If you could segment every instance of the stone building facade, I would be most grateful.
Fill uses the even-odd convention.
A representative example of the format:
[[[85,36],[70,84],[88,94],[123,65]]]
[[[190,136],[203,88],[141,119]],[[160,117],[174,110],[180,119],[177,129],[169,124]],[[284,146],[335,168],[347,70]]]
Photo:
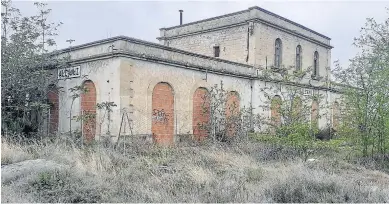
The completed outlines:
[[[198,114],[202,97],[210,87],[223,81],[225,88],[231,95],[228,103],[236,102],[240,107],[253,107],[253,114],[259,114],[271,118],[272,111],[258,107],[264,106],[262,88],[268,86],[297,86],[325,96],[325,104],[333,104],[339,95],[326,80],[329,74],[326,68],[330,66],[331,47],[329,38],[298,24],[258,7],[253,7],[246,10],[222,16],[168,28],[161,28],[160,43],[153,43],[124,36],[110,38],[60,50],[56,56],[60,57],[69,56],[72,67],[52,71],[58,79],[55,85],[62,88],[57,95],[50,95],[50,100],[56,102],[51,128],[62,134],[71,130],[80,130],[87,140],[98,139],[102,136],[111,135],[117,140],[119,134],[143,135],[159,143],[173,144],[177,139],[177,135],[196,135],[201,138],[205,134],[197,129],[195,124],[206,119]],[[279,66],[292,67],[287,71],[293,71],[296,61],[300,61],[300,68],[317,67],[316,76],[308,77],[294,84],[284,84],[276,80],[264,80],[261,76],[261,71]],[[329,108],[317,110],[324,116],[319,119],[319,126],[323,128],[332,122],[333,111]],[[86,114],[85,113],[97,114],[91,122],[85,123],[69,118]],[[90,91],[75,98],[71,97],[77,92],[70,89],[84,84]],[[117,105],[109,112],[95,106],[106,102],[113,102]],[[296,57],[296,49],[300,47],[299,58]]]

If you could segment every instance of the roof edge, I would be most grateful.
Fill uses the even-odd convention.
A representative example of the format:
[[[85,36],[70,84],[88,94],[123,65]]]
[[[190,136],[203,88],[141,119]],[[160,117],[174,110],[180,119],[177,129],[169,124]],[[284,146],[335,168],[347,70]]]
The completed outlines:
[[[223,59],[213,57],[200,54],[187,51],[167,46],[156,43],[151,42],[134,38],[126,36],[120,35],[121,36],[117,36],[100,40],[95,41],[71,47],[58,50],[53,52],[52,55],[57,55],[71,51],[79,50],[84,48],[88,48],[94,46],[116,41],[121,40],[128,42],[145,45],[173,52],[175,52],[192,56],[199,57],[205,59],[213,60],[214,61],[226,63],[249,68],[252,68],[252,65],[246,64],[241,63]]]
[[[326,40],[331,40],[331,38],[315,31],[300,24],[291,20],[274,13],[260,7],[256,6],[248,8],[251,9],[256,9],[263,12],[285,21],[301,28],[311,32],[322,37],[328,39]]]
[[[200,20],[187,23],[180,25],[169,27],[160,28],[159,30],[170,30],[175,28],[184,27],[186,26],[195,24],[208,21],[217,19],[222,18],[239,14],[244,13],[249,11],[251,9],[246,9],[244,10],[243,10],[235,12],[222,15],[213,17]]]
[[[293,21],[274,13],[262,8],[257,6],[252,6],[254,7],[250,7],[247,9],[235,12],[222,15],[214,17],[208,18],[202,20],[191,22],[185,24],[169,27],[165,27],[158,29],[161,30],[169,30],[195,24],[204,22],[208,21],[222,18],[239,14],[246,12],[248,12],[253,9],[255,9],[261,11],[274,17],[278,18],[294,25],[308,31],[313,33],[328,40],[331,40],[331,38],[323,34],[317,32],[298,23]],[[251,20],[253,19],[249,19],[247,20]]]

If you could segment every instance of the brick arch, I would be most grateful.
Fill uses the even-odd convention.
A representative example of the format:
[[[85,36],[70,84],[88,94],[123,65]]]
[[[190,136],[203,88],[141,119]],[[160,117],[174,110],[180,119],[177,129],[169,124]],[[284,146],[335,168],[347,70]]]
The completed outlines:
[[[226,107],[227,129],[227,136],[234,136],[238,127],[237,128],[239,118],[240,114],[240,97],[237,91],[230,91],[228,94],[227,98]]]
[[[57,87],[53,84],[51,84],[50,86],[49,84],[47,96],[50,105],[49,120],[49,132],[50,134],[54,134],[58,131],[59,115],[59,92]]]
[[[332,123],[333,129],[337,130],[339,126],[339,125],[340,109],[339,104],[336,100],[333,105]]]
[[[271,123],[276,126],[281,126],[281,115],[280,110],[282,103],[282,98],[278,95],[277,95],[273,97],[271,101]]]
[[[208,93],[209,93],[207,89],[202,87],[198,87],[200,88],[197,88],[193,95],[193,120],[192,124],[193,130],[193,136],[194,134],[196,140],[200,140],[204,139],[207,135],[207,131],[204,127],[208,124],[210,115],[209,114],[210,102],[208,97]]]
[[[317,100],[313,100],[312,102],[311,117],[311,124],[316,126],[316,127],[318,126],[319,110],[319,102]]]
[[[173,145],[174,141],[174,92],[172,87],[168,83],[164,82],[160,82],[155,85],[152,94],[152,128],[153,139],[156,144],[167,145]]]
[[[90,80],[88,80],[83,82],[83,87],[88,91],[85,93],[81,94],[81,114],[89,114],[97,116],[96,115],[96,88],[94,82]],[[95,137],[96,131],[96,118],[94,117],[82,122],[82,132],[85,140],[88,142],[92,141]]]
[[[297,121],[301,120],[302,114],[302,101],[300,97],[298,96],[294,97],[294,98],[292,102],[292,115],[293,121]]]

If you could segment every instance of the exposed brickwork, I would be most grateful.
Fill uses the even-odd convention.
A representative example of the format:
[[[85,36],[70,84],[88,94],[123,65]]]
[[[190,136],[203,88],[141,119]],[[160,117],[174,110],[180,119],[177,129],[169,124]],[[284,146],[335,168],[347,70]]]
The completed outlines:
[[[240,100],[239,95],[238,93],[233,91],[234,92],[229,92],[228,96],[227,97],[226,109],[227,125],[228,125],[227,130],[227,136],[234,136],[236,131],[236,126],[237,122],[236,122],[239,116],[240,112]]]
[[[340,109],[338,102],[334,102],[333,107],[333,112],[332,117],[333,117],[332,121],[333,129],[337,130],[339,126],[339,122],[340,112],[339,107]]]
[[[295,97],[293,102],[292,113],[292,119],[295,121],[300,119],[301,116],[302,118],[302,102],[301,98],[297,97]]]
[[[58,90],[55,86],[49,88],[48,97],[48,99],[51,105],[50,110],[50,119],[49,124],[50,122],[49,131],[52,135],[53,134],[58,131],[59,113],[59,101]]]
[[[318,122],[319,110],[319,105],[317,101],[315,99],[312,103],[311,118],[311,124],[317,126],[318,126]]]
[[[169,84],[165,83],[159,83],[153,88],[152,101],[152,130],[153,138],[156,144],[165,145],[163,146],[169,145],[173,145],[174,141],[174,97],[172,88]]]
[[[204,139],[207,135],[207,130],[203,127],[208,124],[209,118],[209,109],[210,105],[209,100],[206,99],[208,91],[204,88],[198,88],[195,92],[193,96],[193,133],[195,137],[195,139],[200,140]]]
[[[85,114],[89,113],[90,114],[96,114],[96,89],[94,83],[91,81],[88,81],[84,82],[84,87],[88,90],[86,94],[81,94],[81,113]],[[96,131],[96,118],[92,118],[87,121],[83,122],[83,125],[82,129],[84,137],[88,143],[94,139]]]
[[[276,96],[272,99],[271,104],[271,119],[274,125],[279,126],[281,125],[281,115],[280,111],[282,100],[280,96]]]

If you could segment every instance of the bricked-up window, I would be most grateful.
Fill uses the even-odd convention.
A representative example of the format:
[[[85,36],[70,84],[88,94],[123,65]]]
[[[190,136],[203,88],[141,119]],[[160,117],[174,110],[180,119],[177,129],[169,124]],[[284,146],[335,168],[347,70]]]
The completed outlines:
[[[314,57],[314,64],[313,71],[313,75],[316,76],[318,75],[319,63],[319,53],[316,51],[315,50]]]
[[[301,60],[302,54],[301,56],[302,51],[301,47],[299,44],[296,48],[296,71],[300,71],[302,66],[302,58]]]
[[[279,68],[282,62],[282,43],[280,39],[278,37],[275,42],[275,67]]]
[[[219,57],[220,55],[220,47],[218,46],[214,46],[214,57]]]
[[[271,101],[271,108],[270,106],[271,112],[271,121],[273,124],[274,125],[278,127],[281,125],[281,110],[282,100],[280,96],[276,95],[276,97],[275,95]]]

